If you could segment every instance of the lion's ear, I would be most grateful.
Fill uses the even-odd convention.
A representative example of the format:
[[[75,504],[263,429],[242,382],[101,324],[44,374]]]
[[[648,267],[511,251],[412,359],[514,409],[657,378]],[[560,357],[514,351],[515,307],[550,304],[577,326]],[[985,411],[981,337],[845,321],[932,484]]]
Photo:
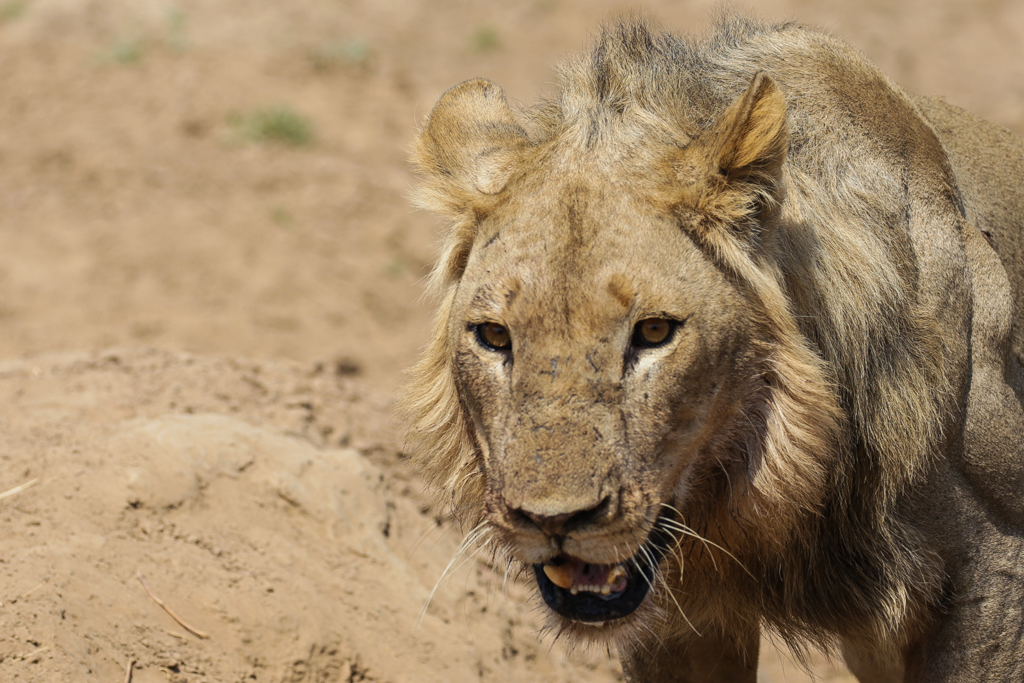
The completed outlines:
[[[733,102],[719,119],[688,148],[684,167],[680,169],[681,179],[689,182],[688,199],[699,208],[717,213],[730,223],[745,218],[763,219],[778,198],[781,171],[789,141],[785,97],[772,78],[762,72],[756,75],[743,95]]]
[[[417,195],[421,204],[433,210],[455,217],[483,208],[505,188],[529,142],[526,132],[517,122],[500,87],[484,79],[475,79],[456,86],[444,93],[432,111],[415,144],[412,160],[424,181]]]

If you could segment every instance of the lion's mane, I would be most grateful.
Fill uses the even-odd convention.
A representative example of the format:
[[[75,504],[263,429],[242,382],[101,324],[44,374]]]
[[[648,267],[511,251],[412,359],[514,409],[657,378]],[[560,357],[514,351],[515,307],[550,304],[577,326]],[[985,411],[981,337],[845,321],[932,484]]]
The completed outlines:
[[[938,591],[934,560],[921,550],[911,526],[901,523],[900,499],[912,487],[946,437],[941,427],[952,407],[944,403],[944,390],[953,380],[946,376],[944,341],[917,295],[917,258],[908,235],[907,182],[859,130],[853,112],[813,110],[821,100],[799,81],[789,84],[788,148],[779,186],[752,199],[750,192],[697,188],[688,205],[701,211],[679,215],[680,225],[755,302],[765,336],[760,393],[745,409],[748,429],[723,436],[746,467],[748,482],[706,495],[735,498],[728,503],[738,531],[727,541],[753,577],[747,590],[726,592],[735,603],[709,607],[723,620],[750,610],[771,616],[768,625],[791,641],[860,628],[865,641],[891,643],[915,599]],[[793,51],[833,50],[877,97],[890,98],[894,109],[914,110],[910,100],[856,52],[824,36],[786,24],[769,25],[729,16],[705,40],[685,40],[651,30],[644,21],[630,20],[604,28],[590,52],[562,65],[559,88],[552,97],[520,113],[531,142],[554,141],[580,147],[634,143],[642,156],[646,148],[635,140],[663,140],[669,128],[696,139],[760,72]],[[472,430],[455,384],[454,353],[447,338],[452,305],[485,203],[470,207],[439,179],[426,178],[417,195],[419,203],[453,222],[431,282],[439,305],[431,342],[413,373],[403,406],[409,418],[408,451],[457,516],[472,526],[480,519],[484,485]],[[937,145],[926,124],[908,124],[905,133],[918,145]],[[424,170],[433,162],[418,148],[413,159]]]

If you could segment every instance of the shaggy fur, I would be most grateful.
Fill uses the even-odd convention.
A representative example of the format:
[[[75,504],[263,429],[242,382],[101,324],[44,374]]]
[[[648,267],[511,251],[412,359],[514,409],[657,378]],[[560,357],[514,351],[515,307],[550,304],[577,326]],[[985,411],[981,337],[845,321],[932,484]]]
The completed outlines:
[[[1014,297],[1024,283],[1024,146],[1017,138],[939,101],[913,100],[853,49],[818,32],[730,17],[705,40],[684,40],[633,20],[605,28],[592,51],[562,66],[558,95],[515,117],[496,85],[477,79],[443,95],[420,133],[413,158],[423,180],[417,199],[453,222],[432,282],[440,303],[433,337],[407,392],[410,452],[459,517],[515,560],[531,565],[563,551],[599,563],[627,560],[657,524],[677,537],[652,593],[636,613],[602,628],[555,619],[554,626],[581,639],[616,643],[630,680],[754,680],[759,629],[765,626],[794,644],[838,645],[862,681],[1012,680],[1024,677],[1019,556],[1024,525],[1020,343]],[[671,345],[630,351],[629,334],[639,319],[656,316],[680,321]],[[514,342],[507,355],[481,347],[473,326],[487,321],[507,326]],[[523,521],[580,515],[589,521],[558,540]]]

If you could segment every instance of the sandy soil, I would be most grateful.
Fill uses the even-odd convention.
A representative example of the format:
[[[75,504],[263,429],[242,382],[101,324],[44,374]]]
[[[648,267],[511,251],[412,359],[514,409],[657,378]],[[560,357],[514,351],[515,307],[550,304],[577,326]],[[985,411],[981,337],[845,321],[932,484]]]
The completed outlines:
[[[582,45],[602,17],[644,10],[678,31],[701,31],[714,3],[656,0],[642,4],[570,0],[530,0],[520,3],[408,0],[218,0],[0,0],[0,360],[0,492],[31,485],[0,500],[0,681],[120,681],[131,661],[133,682],[614,681],[622,677],[604,652],[569,651],[546,636],[530,594],[481,557],[463,555],[422,614],[428,595],[459,548],[460,536],[430,505],[417,478],[403,464],[390,411],[402,374],[426,339],[431,304],[422,300],[422,280],[435,254],[440,224],[409,207],[406,151],[416,125],[442,90],[473,75],[490,76],[519,101],[531,101],[552,82],[551,64]],[[758,13],[822,26],[860,47],[908,90],[945,97],[1024,134],[1024,2],[775,0],[757,4]],[[764,681],[806,681],[810,676],[770,649],[761,673]],[[184,620],[209,638],[193,636],[149,598],[138,576]],[[821,680],[850,681],[846,673],[821,661],[814,670]],[[263,139],[275,131],[299,144]],[[269,109],[278,128],[260,124]]]

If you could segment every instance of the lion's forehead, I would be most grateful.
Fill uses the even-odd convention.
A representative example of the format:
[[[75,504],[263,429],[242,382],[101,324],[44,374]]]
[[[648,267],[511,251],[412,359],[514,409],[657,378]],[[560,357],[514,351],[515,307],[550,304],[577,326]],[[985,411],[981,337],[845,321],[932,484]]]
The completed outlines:
[[[472,320],[494,320],[515,329],[516,336],[551,339],[584,337],[605,340],[630,317],[636,299],[631,281],[622,273],[612,271],[607,274],[592,274],[589,280],[594,286],[589,286],[572,277],[534,277],[524,286],[523,278],[513,275],[474,285],[468,316]]]
[[[612,197],[590,188],[563,187],[554,191],[511,201],[483,224],[463,278],[468,308],[482,316],[533,313],[542,318],[538,323],[573,321],[578,324],[647,313],[687,313],[673,308],[692,306],[696,300],[709,298],[706,292],[721,281],[721,273],[690,240],[674,217],[636,197]]]

